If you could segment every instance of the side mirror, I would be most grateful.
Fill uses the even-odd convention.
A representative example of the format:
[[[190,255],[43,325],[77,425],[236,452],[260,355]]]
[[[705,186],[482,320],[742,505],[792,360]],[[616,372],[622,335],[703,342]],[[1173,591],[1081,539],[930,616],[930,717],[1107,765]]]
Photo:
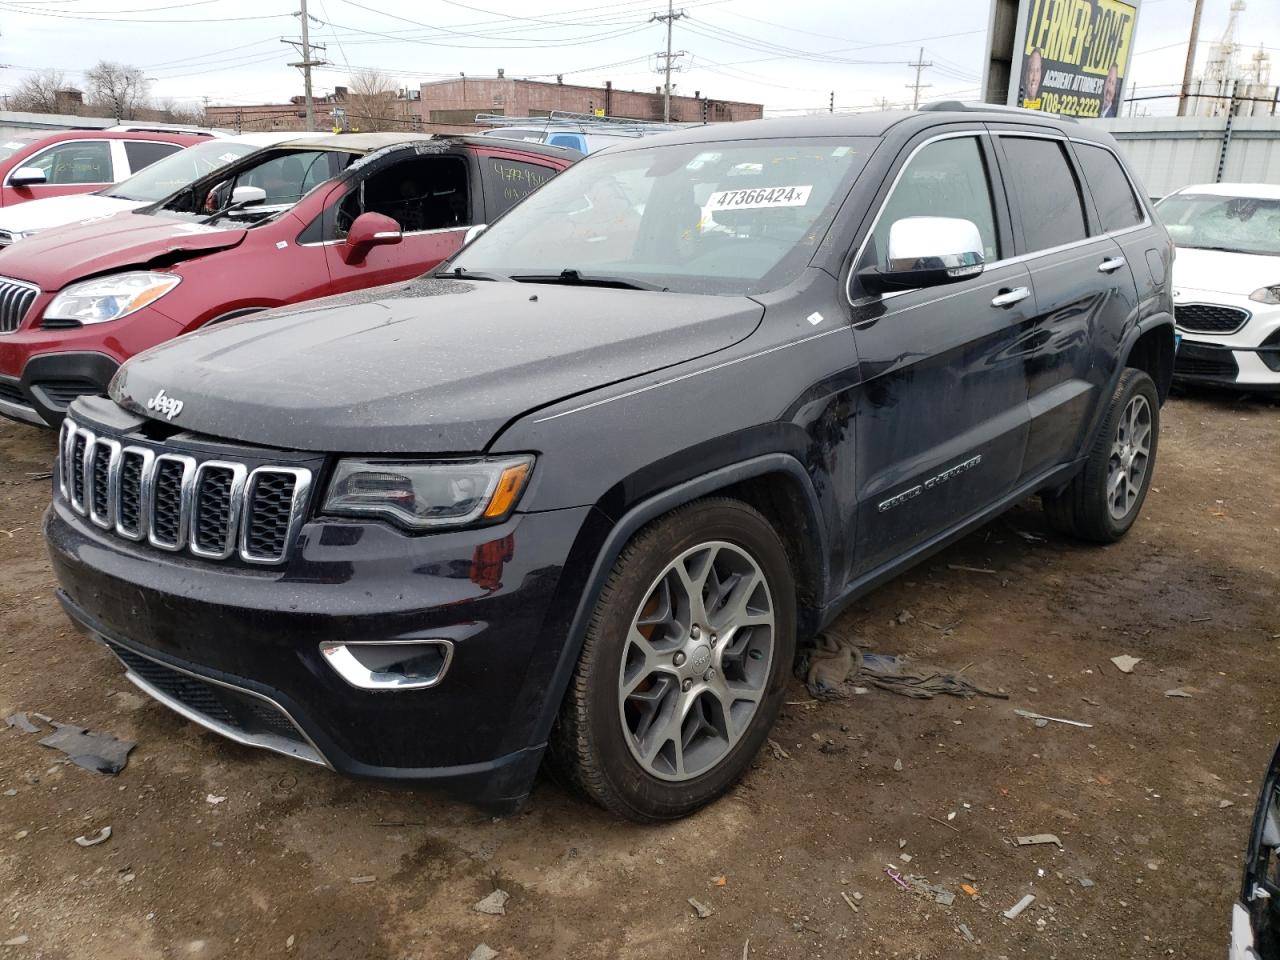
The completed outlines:
[[[264,202],[267,198],[266,190],[260,187],[248,185],[234,187],[231,196],[231,205],[246,206],[251,204]]]
[[[487,230],[487,224],[478,224],[469,228],[466,232],[464,236],[463,246],[468,245],[475,239]]]
[[[37,167],[18,167],[10,176],[10,184],[17,187],[43,184],[47,183],[47,175],[45,171]]]
[[[984,268],[983,243],[977,225],[966,219],[939,217],[909,217],[894,222],[890,227],[887,256],[882,264],[859,271],[859,278],[864,288],[873,293],[926,287],[961,281],[981,274]]]
[[[350,227],[345,244],[342,249],[345,262],[355,264],[363,261],[369,250],[376,246],[398,244],[402,239],[402,232],[399,224],[393,219],[383,214],[368,212],[357,217]]]

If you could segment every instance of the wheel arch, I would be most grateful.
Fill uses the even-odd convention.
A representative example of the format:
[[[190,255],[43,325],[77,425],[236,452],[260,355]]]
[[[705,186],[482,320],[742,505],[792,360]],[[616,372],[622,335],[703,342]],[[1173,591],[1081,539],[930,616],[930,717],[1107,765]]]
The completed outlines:
[[[604,583],[626,544],[645,525],[677,508],[712,495],[738,498],[760,511],[773,526],[785,546],[797,583],[797,633],[802,636],[815,629],[826,597],[828,578],[828,543],[818,496],[807,471],[797,458],[787,453],[770,453],[720,467],[649,496],[631,506],[608,529],[595,553],[583,589],[579,592],[566,635],[540,711],[532,743],[546,743],[578,660],[588,625]]]
[[[1136,327],[1121,368],[1134,367],[1147,373],[1155,383],[1161,404],[1168,398],[1173,379],[1175,348],[1174,320],[1171,316],[1162,313],[1154,316]]]

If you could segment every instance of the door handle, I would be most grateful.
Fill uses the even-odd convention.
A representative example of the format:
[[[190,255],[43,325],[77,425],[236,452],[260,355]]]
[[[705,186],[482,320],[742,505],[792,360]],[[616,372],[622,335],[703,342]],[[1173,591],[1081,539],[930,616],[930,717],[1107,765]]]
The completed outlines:
[[[1005,308],[1015,305],[1030,296],[1030,291],[1028,287],[1023,286],[1002,291],[991,300],[992,307]]]
[[[1119,269],[1124,266],[1126,262],[1124,257],[1120,256],[1105,259],[1099,264],[1098,271],[1104,273],[1111,273]]]

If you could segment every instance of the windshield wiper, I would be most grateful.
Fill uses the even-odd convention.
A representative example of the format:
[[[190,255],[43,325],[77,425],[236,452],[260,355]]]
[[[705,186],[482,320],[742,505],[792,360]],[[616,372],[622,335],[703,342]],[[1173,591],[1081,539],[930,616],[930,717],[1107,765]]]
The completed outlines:
[[[508,281],[512,278],[499,274],[472,271],[464,267],[459,266],[434,275],[438,278],[445,279],[462,279],[480,281]]]
[[[584,275],[576,269],[568,268],[556,274],[513,275],[511,279],[519,282],[552,284],[666,292],[669,288],[659,285],[629,278],[593,275]]]

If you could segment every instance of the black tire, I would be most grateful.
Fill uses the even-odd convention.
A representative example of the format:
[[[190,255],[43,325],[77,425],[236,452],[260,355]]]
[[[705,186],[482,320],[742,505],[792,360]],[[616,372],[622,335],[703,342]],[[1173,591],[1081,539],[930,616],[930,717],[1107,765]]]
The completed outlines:
[[[1105,417],[1082,470],[1065,489],[1056,494],[1042,494],[1043,507],[1051,525],[1060,532],[1085,540],[1100,543],[1115,542],[1125,535],[1140,514],[1154,471],[1158,446],[1160,423],[1160,406],[1157,388],[1148,374],[1135,368],[1127,368],[1123,373],[1112,397]],[[1144,473],[1135,499],[1122,518],[1114,516],[1108,504],[1108,485],[1113,448],[1119,434],[1124,414],[1135,397],[1145,397],[1150,414],[1151,428],[1149,452]]]
[[[659,822],[682,818],[722,795],[743,775],[768,735],[781,706],[786,681],[793,665],[795,650],[795,587],[791,565],[777,532],[760,513],[743,502],[727,498],[705,498],[661,516],[637,533],[620,554],[597,600],[579,660],[550,742],[548,758],[558,778],[607,810],[636,822]],[[714,765],[694,777],[676,782],[654,776],[634,757],[620,717],[620,679],[627,633],[664,569],[687,551],[712,541],[726,542],[748,553],[766,582],[773,609],[772,653],[761,699],[741,736]]]

